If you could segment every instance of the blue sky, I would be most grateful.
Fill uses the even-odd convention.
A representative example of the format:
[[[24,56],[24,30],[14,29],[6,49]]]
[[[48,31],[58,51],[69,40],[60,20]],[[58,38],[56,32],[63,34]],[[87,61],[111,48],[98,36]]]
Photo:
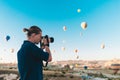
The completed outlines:
[[[120,30],[120,9],[120,1],[118,0],[28,0],[19,0],[21,1],[15,0],[0,0],[0,53],[2,60],[0,61],[9,62],[15,62],[16,60],[16,54],[22,43],[26,38],[26,37],[25,33],[21,30],[24,28],[28,28],[33,25],[36,25],[40,27],[43,31],[43,35],[47,35],[46,34],[55,38],[55,42],[50,44],[50,46],[52,53],[53,57],[53,61],[64,60],[76,60],[76,57],[78,54],[80,61],[81,59],[86,60],[103,60],[107,59],[120,58],[120,36],[119,38]],[[87,22],[87,26],[86,30],[83,30],[80,25],[81,25],[81,22]],[[10,34],[11,38],[8,42],[6,41],[5,40],[5,36]],[[100,47],[103,42],[105,44],[105,48],[103,49]],[[14,53],[10,53],[10,48],[14,48]],[[63,30],[63,26],[64,26],[68,27],[66,31]],[[81,10],[79,14],[77,11],[77,8]],[[75,49],[79,49],[77,53],[74,52]],[[61,50],[61,47],[65,47],[64,51]],[[82,33],[82,36],[80,36],[80,33]]]

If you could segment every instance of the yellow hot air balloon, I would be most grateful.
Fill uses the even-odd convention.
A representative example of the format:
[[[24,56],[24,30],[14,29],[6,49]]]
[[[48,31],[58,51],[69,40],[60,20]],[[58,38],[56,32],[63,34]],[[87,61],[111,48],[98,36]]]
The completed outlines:
[[[80,13],[81,11],[81,9],[77,9],[77,12]]]
[[[86,22],[82,22],[81,25],[82,29],[84,29],[84,31],[87,27],[87,23]]]
[[[67,27],[65,26],[63,26],[63,30],[66,31],[67,29]]]
[[[75,64],[75,67],[78,67],[78,64]]]

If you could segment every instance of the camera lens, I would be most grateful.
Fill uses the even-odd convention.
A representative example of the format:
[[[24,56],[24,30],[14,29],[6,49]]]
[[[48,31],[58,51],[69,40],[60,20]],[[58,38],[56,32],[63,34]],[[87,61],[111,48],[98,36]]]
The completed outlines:
[[[50,42],[53,43],[54,42],[54,38],[52,37],[50,37]]]

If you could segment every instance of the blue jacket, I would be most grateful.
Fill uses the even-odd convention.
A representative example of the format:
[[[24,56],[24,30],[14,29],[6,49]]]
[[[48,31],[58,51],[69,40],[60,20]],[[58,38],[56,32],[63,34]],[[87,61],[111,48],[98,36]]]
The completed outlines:
[[[18,69],[20,76],[20,80],[43,80],[43,71],[42,73],[43,60],[46,61],[48,60],[49,54],[46,52],[45,52],[33,43],[29,41],[24,41],[24,42],[21,47],[17,54],[18,65]]]

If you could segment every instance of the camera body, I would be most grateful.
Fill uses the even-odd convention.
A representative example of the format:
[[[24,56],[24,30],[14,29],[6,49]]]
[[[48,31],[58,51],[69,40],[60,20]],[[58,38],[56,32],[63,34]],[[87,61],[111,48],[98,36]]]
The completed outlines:
[[[44,44],[43,39],[46,39],[47,41],[47,45],[49,48],[49,43],[53,43],[54,42],[54,38],[52,37],[50,37],[47,35],[41,37],[40,45],[41,47],[46,45]]]

